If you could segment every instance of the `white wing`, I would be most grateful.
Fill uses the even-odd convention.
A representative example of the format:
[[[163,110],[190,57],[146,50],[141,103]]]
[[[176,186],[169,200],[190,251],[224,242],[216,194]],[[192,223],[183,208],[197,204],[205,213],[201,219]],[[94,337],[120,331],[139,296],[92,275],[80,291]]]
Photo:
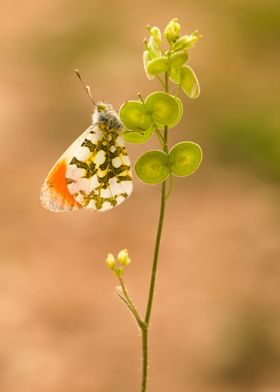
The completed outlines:
[[[85,209],[92,209],[100,211],[106,211],[122,203],[132,192],[132,187],[131,166],[123,140],[116,130],[103,130],[96,124],[87,134],[79,148],[75,149],[73,156],[66,171],[66,179],[69,192],[79,206]]]

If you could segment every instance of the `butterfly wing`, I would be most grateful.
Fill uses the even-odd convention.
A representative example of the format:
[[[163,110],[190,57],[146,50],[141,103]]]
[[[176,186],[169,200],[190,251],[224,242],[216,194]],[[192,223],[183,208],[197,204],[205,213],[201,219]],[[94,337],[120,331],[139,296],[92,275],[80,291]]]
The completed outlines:
[[[130,163],[124,143],[123,139],[114,129],[106,133],[97,125],[89,131],[81,145],[75,152],[66,171],[66,179],[68,191],[78,205],[85,209],[92,209],[100,211],[106,211],[122,203],[132,192],[132,185],[131,168]]]
[[[58,160],[48,174],[45,180],[41,189],[41,193],[40,198],[41,204],[47,209],[54,212],[59,212],[75,210],[81,208],[81,206],[70,193],[67,187],[66,176],[67,167],[68,167],[74,155],[75,151],[77,151],[83,142],[94,127],[92,124],[88,129],[79,136],[70,146]]]

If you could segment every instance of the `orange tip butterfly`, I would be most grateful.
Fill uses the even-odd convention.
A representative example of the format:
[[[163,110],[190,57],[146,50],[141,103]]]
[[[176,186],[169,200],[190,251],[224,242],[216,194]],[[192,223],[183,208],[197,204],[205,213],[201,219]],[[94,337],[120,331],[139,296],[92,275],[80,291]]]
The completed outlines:
[[[84,85],[78,70],[75,71],[96,108],[92,116],[92,123],[89,128],[80,135],[58,160],[48,174],[42,186],[40,199],[43,207],[54,212],[62,212],[83,209],[101,211],[106,211],[122,203],[131,193],[133,188],[130,162],[121,133],[123,126],[117,113],[110,104],[99,102],[95,103],[92,98],[89,87]]]

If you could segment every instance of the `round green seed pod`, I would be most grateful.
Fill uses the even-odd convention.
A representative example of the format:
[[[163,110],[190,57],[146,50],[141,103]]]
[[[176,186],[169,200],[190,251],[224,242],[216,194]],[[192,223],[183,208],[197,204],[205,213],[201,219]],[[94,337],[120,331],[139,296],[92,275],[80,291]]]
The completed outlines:
[[[145,50],[143,54],[143,59],[144,69],[149,80],[151,80],[155,78],[155,75],[151,75],[147,70],[147,67],[149,63],[150,63],[153,58],[154,55],[149,52],[151,51]]]
[[[182,102],[179,97],[174,97],[176,100],[178,104],[179,108],[179,114],[176,120],[172,123],[171,123],[168,125],[169,129],[170,129],[176,126],[181,120],[183,113],[183,106]]]
[[[202,158],[202,152],[201,147],[197,144],[193,142],[188,141],[184,141],[179,143],[172,147],[169,154],[171,167],[172,172],[177,176],[188,176],[194,173],[198,168],[201,162]]]
[[[168,176],[170,174],[169,159],[166,153],[158,150],[150,151],[145,153],[140,157],[137,160],[135,164],[135,171],[138,177],[144,182],[150,184],[157,184],[163,182]]]
[[[180,85],[181,81],[182,68],[180,67],[176,68],[172,68],[170,72],[170,79],[176,84]]]
[[[162,73],[167,72],[169,68],[169,59],[165,56],[163,57],[158,57],[150,61],[148,65],[147,66],[147,72],[152,75],[154,75]]]
[[[188,49],[192,48],[201,37],[202,39],[202,35],[201,35],[196,31],[190,35],[186,35],[179,38],[174,44],[172,48],[173,50]]]
[[[188,61],[189,57],[188,52],[184,50],[181,50],[174,53],[170,56],[170,67],[173,68],[177,68],[184,64]]]
[[[188,48],[188,45],[190,41],[190,37],[188,36],[183,36],[179,38],[174,44],[172,48],[172,49],[176,51],[176,50],[180,50],[186,48]]]
[[[130,130],[137,131],[145,131],[151,126],[152,120],[151,116],[147,112],[145,107],[143,103],[139,101],[135,101],[131,100],[122,105],[119,113],[120,117],[126,128]]]
[[[196,75],[192,69],[192,68],[186,65],[184,65],[178,68],[173,68],[171,69],[170,78],[173,82],[181,86],[186,95],[193,99],[197,98],[200,94],[200,86],[197,78]]]
[[[125,140],[130,143],[136,144],[140,144],[145,142],[152,136],[154,129],[152,125],[151,127],[146,130],[141,132],[137,131],[135,131],[125,130],[122,135],[124,139]]]
[[[193,99],[197,98],[200,94],[200,86],[197,78],[195,73],[194,72],[191,67],[190,67],[186,65],[182,66],[181,83],[181,85],[186,95]]]
[[[147,111],[151,116],[153,120],[157,123],[159,127],[163,127],[165,125],[171,125],[178,122],[180,118],[181,109],[179,103],[175,97],[164,92],[154,92],[147,97],[145,101],[145,106]]]

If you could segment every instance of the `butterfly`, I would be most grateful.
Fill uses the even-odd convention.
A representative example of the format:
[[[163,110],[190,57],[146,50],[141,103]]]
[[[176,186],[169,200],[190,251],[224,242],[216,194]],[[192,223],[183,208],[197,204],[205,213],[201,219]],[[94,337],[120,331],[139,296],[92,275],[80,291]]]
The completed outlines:
[[[40,196],[41,204],[47,209],[54,212],[62,212],[82,209],[89,210],[106,211],[122,203],[131,194],[133,187],[130,160],[121,134],[123,126],[118,114],[111,105],[103,102],[97,102],[95,111],[92,116],[92,123],[87,130],[83,132],[61,156],[47,175],[42,187]],[[90,94],[88,86],[84,86]]]

